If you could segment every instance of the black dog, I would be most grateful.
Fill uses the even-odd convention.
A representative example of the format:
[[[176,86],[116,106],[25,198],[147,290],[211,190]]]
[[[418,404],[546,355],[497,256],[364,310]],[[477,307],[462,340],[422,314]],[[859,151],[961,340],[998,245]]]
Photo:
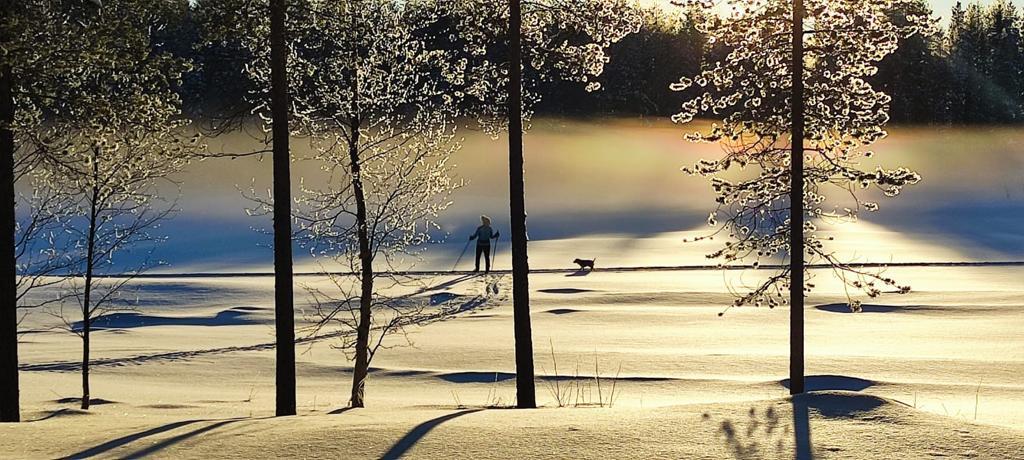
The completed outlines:
[[[588,269],[593,270],[595,265],[596,258],[591,260],[586,260],[577,258],[572,262],[580,266],[580,270]]]

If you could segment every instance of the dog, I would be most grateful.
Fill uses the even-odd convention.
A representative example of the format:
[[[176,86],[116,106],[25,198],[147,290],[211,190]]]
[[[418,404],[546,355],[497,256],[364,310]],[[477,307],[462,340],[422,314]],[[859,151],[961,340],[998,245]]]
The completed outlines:
[[[585,269],[594,270],[596,258],[590,260],[580,259],[578,258],[573,260],[573,263],[579,265],[581,271]]]

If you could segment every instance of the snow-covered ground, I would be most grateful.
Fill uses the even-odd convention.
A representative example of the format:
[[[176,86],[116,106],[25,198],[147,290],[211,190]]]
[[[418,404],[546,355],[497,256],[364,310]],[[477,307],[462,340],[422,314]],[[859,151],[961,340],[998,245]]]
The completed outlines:
[[[681,165],[717,154],[714,146],[687,146],[674,126],[616,121],[592,124],[542,119],[527,138],[532,267],[544,270],[531,276],[533,332],[540,410],[501,410],[515,402],[510,276],[422,275],[418,284],[392,291],[430,304],[463,307],[457,315],[409,329],[410,346],[384,350],[376,357],[367,390],[367,409],[346,410],[352,373],[337,338],[312,338],[302,332],[298,359],[299,417],[274,418],[273,279],[259,276],[166,277],[137,280],[133,293],[137,311],[110,320],[93,338],[93,397],[103,399],[87,413],[78,410],[80,341],[75,336],[49,329],[59,321],[38,310],[26,317],[20,350],[24,424],[0,426],[0,458],[108,457],[239,458],[273,457],[568,458],[1024,458],[1024,266],[919,266],[890,268],[886,274],[915,288],[908,296],[886,295],[866,305],[863,313],[849,313],[841,287],[821,271],[807,308],[807,369],[811,394],[790,401],[783,380],[788,374],[788,311],[746,308],[723,311],[734,291],[753,281],[762,271],[683,270],[663,267],[707,264],[708,243],[682,243],[701,233],[711,200],[705,182],[678,173]],[[899,130],[879,147],[880,159],[920,169],[926,180],[864,222],[832,229],[845,260],[868,262],[970,262],[1024,260],[1024,134],[1015,130]],[[266,162],[199,163],[185,180],[182,215],[168,226],[167,272],[267,272],[271,252],[255,245],[264,238],[249,228],[267,224],[243,214],[235,186],[266,173]],[[497,161],[505,147],[482,136],[471,136],[459,158],[461,174],[472,180],[441,223],[453,234],[448,243],[431,248],[419,269],[449,271],[479,213],[493,214],[501,230],[508,188]],[[581,274],[569,269],[573,258],[597,258],[598,270]],[[297,289],[299,327],[309,325],[308,295]],[[507,245],[501,240],[496,269],[508,269]],[[298,278],[302,286],[325,286],[317,275]],[[299,270],[315,270],[315,262],[299,257]]]
[[[844,311],[843,297],[825,284],[807,310],[807,363],[810,389],[857,392],[816,396],[791,404],[786,398],[788,311],[738,308],[717,316],[730,297],[718,271],[597,271],[582,277],[573,272],[537,274],[531,278],[538,399],[545,408],[536,411],[474,410],[514,403],[512,319],[507,275],[433,277],[422,281],[435,287],[416,296],[474,306],[456,317],[410,330],[414,346],[385,350],[377,357],[367,390],[369,409],[329,414],[346,406],[351,373],[343,353],[330,347],[337,339],[316,341],[299,346],[299,418],[270,420],[273,411],[272,282],[270,278],[174,278],[140,281],[140,316],[124,318],[94,336],[93,397],[110,401],[85,414],[77,410],[79,341],[71,335],[42,331],[49,319],[31,315],[22,347],[23,402],[27,424],[0,427],[0,458],[54,457],[80,453],[119,457],[153,453],[170,457],[245,458],[291,454],[312,457],[376,458],[392,450],[423,457],[457,456],[503,458],[515,456],[646,457],[792,457],[795,449],[810,449],[820,458],[889,458],[896,451],[913,458],[931,455],[1013,458],[1024,454],[1024,333],[1024,288],[1021,267],[893,268],[892,275],[912,282],[918,291],[905,296],[887,296],[858,315]],[[571,407],[557,409],[557,391]],[[486,290],[495,281],[500,293]]]

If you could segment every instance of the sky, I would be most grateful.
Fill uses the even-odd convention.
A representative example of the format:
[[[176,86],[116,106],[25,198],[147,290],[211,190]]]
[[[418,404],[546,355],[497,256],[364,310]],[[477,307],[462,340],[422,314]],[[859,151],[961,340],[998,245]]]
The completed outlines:
[[[948,13],[957,0],[932,0],[928,3],[931,3],[936,13],[943,16],[948,16]],[[1014,0],[1011,2],[1020,7],[1024,6],[1024,0]],[[987,4],[995,3],[993,0],[983,0],[978,3]],[[968,1],[963,1],[964,4],[971,3]]]
[[[952,7],[958,0],[930,0],[929,3],[931,4],[935,14],[945,19],[947,18]],[[651,4],[671,5],[671,0],[641,0],[642,3]],[[965,4],[970,3],[973,1],[983,4],[990,4],[995,3],[995,0],[961,0]],[[1011,0],[1011,2],[1021,8],[1024,8],[1024,0]]]

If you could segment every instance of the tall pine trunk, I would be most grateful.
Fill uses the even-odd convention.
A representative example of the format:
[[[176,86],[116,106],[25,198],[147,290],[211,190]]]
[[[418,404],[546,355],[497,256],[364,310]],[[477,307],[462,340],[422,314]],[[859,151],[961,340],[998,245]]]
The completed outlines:
[[[804,84],[803,80],[804,60],[803,0],[794,0],[793,11],[793,27],[792,102],[792,130],[790,238],[790,271],[791,275],[790,296],[790,394],[799,394],[804,392],[804,283],[805,278],[803,229],[804,223],[804,122]]]
[[[14,120],[13,79],[11,68],[7,65],[0,67],[0,422],[20,422],[18,360],[16,271],[15,238],[15,213],[14,164],[15,144],[13,132],[10,126]]]
[[[509,20],[509,69],[508,104],[509,140],[510,207],[515,345],[517,388],[517,408],[536,408],[532,336],[529,299],[529,269],[527,249],[528,245],[525,198],[522,110],[522,48],[521,39],[522,16],[520,0],[509,0],[510,15]]]
[[[271,96],[273,151],[273,219],[274,241],[275,298],[276,362],[276,416],[296,415],[295,339],[294,324],[291,207],[291,194],[288,105],[287,50],[285,27],[286,0],[270,0]]]
[[[360,276],[361,285],[355,356],[351,397],[351,407],[365,407],[365,386],[370,358],[369,339],[372,317],[372,300],[374,285],[373,259],[370,244],[364,186],[361,175],[361,167],[359,153],[359,117],[352,116],[350,124],[351,134],[349,144],[353,192],[356,203],[357,236],[359,248]]]

